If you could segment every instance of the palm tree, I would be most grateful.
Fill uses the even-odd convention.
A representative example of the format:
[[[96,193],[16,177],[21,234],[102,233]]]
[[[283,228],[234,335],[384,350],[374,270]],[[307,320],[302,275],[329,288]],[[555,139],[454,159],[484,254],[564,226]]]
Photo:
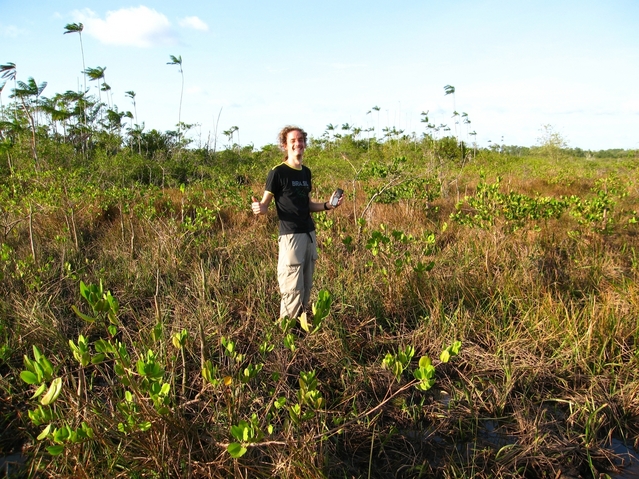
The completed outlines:
[[[108,109],[107,114],[108,128],[113,132],[119,132],[122,127],[122,118],[127,117],[127,113],[130,115],[130,112],[123,112],[118,111],[117,106],[113,109]]]
[[[133,140],[136,140],[138,145],[138,154],[142,155],[141,154],[141,140],[144,130],[145,126],[144,123],[141,125],[136,124],[129,130],[131,146],[133,146]]]
[[[454,133],[458,143],[460,142],[459,138],[459,134],[457,128],[458,123],[459,125],[459,118],[458,120],[459,114],[457,111],[454,111],[452,117],[450,117],[454,119]]]
[[[6,64],[0,65],[0,69],[1,77],[10,80],[14,80],[14,89],[17,88],[16,80],[17,72],[15,63],[9,62]],[[17,112],[17,105],[16,110]],[[3,87],[4,89],[4,84]]]
[[[105,73],[106,67],[99,67],[93,68],[89,67],[84,71],[85,75],[88,75],[90,81],[98,81],[98,86],[99,98],[101,102],[101,96],[100,91],[104,91],[104,88],[99,84],[101,79],[103,86],[106,85],[105,80]]]
[[[379,106],[374,106],[366,113],[368,114],[372,112],[373,111],[377,112],[377,130],[379,130],[380,126],[379,117],[379,113],[381,109]]]
[[[4,65],[0,65],[0,73],[2,73],[2,78],[6,78],[9,80],[13,80],[15,81],[17,73],[17,71],[15,63],[10,62]]]
[[[68,123],[69,134],[71,141],[76,142],[81,146],[83,153],[86,153],[86,146],[90,133],[88,124],[96,119],[93,115],[91,118],[87,115],[87,111],[94,107],[95,103],[86,95],[86,91],[82,92],[69,90],[62,94],[61,102],[65,105],[65,109],[69,111],[69,119],[75,118],[75,123]]]
[[[17,69],[15,63],[9,62],[6,64],[0,65],[0,69],[1,77],[10,80],[14,80],[14,88],[17,88],[16,80],[17,74]],[[3,86],[4,89],[4,83]]]
[[[82,35],[83,27],[83,23],[71,23],[66,25],[65,26],[65,32],[62,34],[74,33],[78,33],[80,42],[81,50],[82,63],[83,81],[83,94],[86,94],[87,90],[87,87],[85,59],[83,48]],[[81,115],[82,123],[86,125],[87,122],[86,111],[83,110]],[[82,142],[82,148],[83,154],[86,150],[86,146],[84,142]]]
[[[239,127],[235,126],[233,126],[228,130],[223,131],[223,133],[228,139],[230,146],[232,147],[234,146],[233,141],[233,137],[235,133],[239,131]],[[239,142],[239,132],[238,134],[238,144]]]
[[[133,120],[134,124],[131,125],[130,133],[132,138],[137,138],[138,146],[138,153],[141,154],[141,145],[140,138],[142,131],[137,123],[137,109],[135,97],[136,97],[136,93],[133,91],[126,91],[125,94],[127,97],[131,98],[133,103],[134,109],[134,116]]]
[[[86,71],[85,62],[83,47],[82,38],[81,34],[83,30],[83,23],[72,23],[66,25],[64,34],[73,33],[78,33],[80,41],[83,68],[84,80],[84,91],[86,91],[86,76],[85,69]]]
[[[43,111],[50,116],[51,122],[51,128],[54,135],[58,135],[57,126],[57,122],[61,122],[63,132],[63,136],[65,143],[67,140],[67,120],[71,118],[73,114],[69,107],[69,100],[63,95],[58,93],[52,98],[43,97],[40,103]]]
[[[107,101],[107,105],[110,109],[112,106],[112,94],[110,85],[105,82],[104,77],[103,80],[102,86],[99,91],[103,91],[106,93]]]
[[[181,111],[183,95],[184,82],[184,78],[182,64],[182,59],[181,55],[179,56],[170,55],[171,61],[166,63],[169,65],[178,65],[179,71],[180,72],[182,81],[181,86],[181,91],[179,107],[178,118],[178,144],[181,139],[180,135],[181,119]]]
[[[3,115],[0,118],[4,118],[4,112],[2,102],[2,92],[6,84],[6,81],[1,84],[0,85],[0,113]]]
[[[473,141],[473,160],[475,159],[477,150],[477,146],[476,135],[478,134],[474,130],[468,134],[471,136],[473,136],[474,140]]]
[[[100,67],[92,68],[90,67],[85,70],[86,75],[88,75],[90,81],[98,81],[98,95],[100,104],[98,106],[100,113],[99,117],[101,121],[103,118],[102,106],[103,104],[101,98],[101,92],[105,90],[107,97],[107,107],[109,107],[108,96],[108,91],[110,88],[105,81],[105,73],[106,67]],[[102,80],[102,85],[100,85],[100,80]]]
[[[33,113],[32,108],[33,107],[37,108],[39,97],[47,85],[47,82],[42,82],[39,86],[31,76],[27,83],[20,81],[17,82],[18,88],[14,89],[14,97],[20,99],[31,128],[32,138],[31,144],[33,156],[36,163],[36,165],[38,161],[36,143],[36,129],[37,127]],[[36,97],[32,100],[30,97]]]
[[[135,98],[136,97],[136,93],[133,91],[126,91],[125,94],[127,97],[131,98],[133,103],[134,109],[134,121],[137,125],[137,110]]]
[[[453,99],[454,97],[455,91],[455,87],[451,85],[448,85],[444,86],[445,91],[445,95],[453,94]]]
[[[454,112],[453,117],[458,116],[458,114],[456,111],[455,91],[455,87],[451,85],[447,85],[443,87],[445,91],[445,96],[450,95],[452,95],[453,99],[453,108]],[[455,128],[455,133],[457,137],[456,128],[455,126]]]
[[[465,112],[464,111],[461,115],[461,116],[463,119],[463,123],[466,125],[467,141],[469,140],[468,136],[469,136],[471,120],[469,118],[467,113]]]

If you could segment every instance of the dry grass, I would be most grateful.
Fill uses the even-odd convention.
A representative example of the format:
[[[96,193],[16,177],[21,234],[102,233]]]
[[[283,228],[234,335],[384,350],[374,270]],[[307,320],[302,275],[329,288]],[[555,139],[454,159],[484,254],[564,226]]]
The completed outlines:
[[[315,335],[294,329],[295,352],[283,347],[284,334],[276,323],[279,299],[276,280],[276,218],[252,218],[247,190],[238,189],[234,202],[194,189],[141,193],[130,205],[152,204],[153,214],[121,209],[117,201],[101,212],[79,204],[74,220],[80,233],[77,251],[64,214],[38,215],[34,220],[38,259],[30,262],[29,234],[25,222],[4,239],[16,255],[3,265],[2,310],[14,353],[2,366],[1,388],[23,412],[29,397],[17,377],[23,357],[35,343],[47,351],[65,379],[65,395],[59,411],[80,411],[99,434],[96,442],[73,446],[56,458],[43,457],[48,466],[38,474],[54,477],[566,477],[589,477],[615,468],[609,446],[612,437],[634,442],[639,436],[639,410],[636,344],[638,308],[637,268],[629,252],[639,250],[636,226],[616,225],[611,235],[600,235],[566,215],[512,232],[499,223],[488,231],[455,224],[449,217],[458,198],[456,193],[429,203],[414,200],[370,207],[363,227],[356,223],[367,202],[362,197],[318,222],[319,258],[315,287],[333,293],[331,314]],[[169,417],[147,410],[153,424],[148,433],[118,434],[117,378],[106,367],[93,369],[99,380],[90,396],[76,397],[72,385],[79,371],[65,344],[82,333],[95,339],[104,333],[79,321],[69,307],[80,303],[77,282],[96,283],[101,279],[120,301],[121,338],[137,358],[151,347],[161,356],[175,395]],[[410,370],[421,355],[430,355],[437,367],[437,383],[426,393],[406,386],[412,377],[407,371],[399,383],[381,364],[384,355],[410,344],[417,350]],[[594,179],[586,177],[569,181],[555,165],[553,175],[540,178],[509,175],[503,187],[533,196],[588,195]],[[292,424],[285,412],[270,408],[278,396],[296,402],[300,372],[316,370],[325,405],[303,424]],[[256,414],[262,427],[272,423],[275,429],[236,461],[225,452],[231,426]],[[7,433],[15,436],[36,459],[43,451],[25,414],[22,423],[2,405]],[[365,245],[375,230],[390,236],[395,229],[415,238],[406,245],[391,241],[386,250],[375,257]],[[232,386],[213,386],[202,381],[202,359],[211,359],[219,368],[220,377],[233,377]],[[215,207],[216,219],[210,227],[184,229],[185,217],[195,218],[197,206]],[[170,337],[184,328],[189,332],[184,370]],[[462,340],[462,353],[451,363],[439,363],[439,352],[455,340]],[[248,364],[265,364],[259,376],[242,386],[236,378]],[[221,336],[233,340],[246,359],[238,364],[224,353]],[[457,182],[459,197],[473,192],[479,180],[472,175]],[[412,269],[418,261],[435,263],[432,271],[417,273]],[[149,335],[158,322],[164,326],[163,339],[154,342]],[[269,354],[259,351],[265,341],[274,346]],[[434,232],[436,243],[427,246],[424,237]],[[179,392],[184,375],[187,387],[184,395]],[[396,259],[411,259],[395,269]],[[342,183],[352,198],[352,185]]]

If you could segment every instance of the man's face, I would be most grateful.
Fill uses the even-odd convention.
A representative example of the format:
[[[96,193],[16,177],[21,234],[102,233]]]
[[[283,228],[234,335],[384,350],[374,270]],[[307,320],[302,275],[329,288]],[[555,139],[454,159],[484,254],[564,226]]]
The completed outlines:
[[[303,133],[297,130],[292,130],[287,135],[286,142],[286,146],[287,156],[290,158],[296,158],[301,161],[305,148],[305,141]]]

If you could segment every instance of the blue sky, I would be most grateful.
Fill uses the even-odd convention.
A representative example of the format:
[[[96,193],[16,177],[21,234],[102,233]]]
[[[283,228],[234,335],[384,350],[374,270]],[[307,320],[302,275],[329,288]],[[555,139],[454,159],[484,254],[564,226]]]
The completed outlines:
[[[171,55],[182,56],[185,84],[181,120],[196,125],[190,133],[196,144],[218,135],[218,146],[228,143],[222,132],[236,125],[239,129],[234,140],[259,146],[274,142],[278,130],[286,124],[299,124],[313,136],[320,136],[329,124],[375,128],[378,135],[387,126],[421,134],[425,129],[419,114],[428,110],[431,123],[453,125],[452,112],[467,113],[479,144],[486,147],[488,141],[529,146],[536,144],[542,127],[549,124],[568,141],[569,146],[586,149],[639,148],[639,0],[580,1],[564,0],[387,1],[331,0],[298,3],[266,0],[208,1],[81,2],[65,0],[20,2],[0,0],[0,63],[15,62],[19,81],[49,82],[43,96],[80,88],[83,82],[79,35],[63,34],[65,24],[81,22],[86,67],[104,67],[113,100],[120,110],[134,110],[126,91],[135,91],[139,123],[161,130],[174,129],[178,119],[181,78],[177,65],[167,65]],[[456,94],[445,96],[444,85],[454,85]],[[91,92],[97,95],[96,82],[88,82]],[[8,87],[1,98],[6,104]]]

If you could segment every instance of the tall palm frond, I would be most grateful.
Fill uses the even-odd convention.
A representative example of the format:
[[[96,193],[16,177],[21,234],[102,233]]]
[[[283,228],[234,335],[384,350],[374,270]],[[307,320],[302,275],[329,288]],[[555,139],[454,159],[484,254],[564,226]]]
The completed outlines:
[[[6,78],[8,80],[13,80],[15,81],[17,73],[17,71],[15,63],[9,62],[9,63],[2,65],[0,65],[0,70],[1,76],[2,78]]]
[[[65,30],[63,34],[74,33],[78,33],[81,49],[82,62],[83,80],[83,92],[86,93],[87,91],[87,83],[85,69],[86,71],[85,60],[82,38],[82,32],[84,28],[83,23],[70,23],[65,26]],[[86,112],[82,110],[82,120],[86,125]],[[86,146],[83,141],[82,147],[85,152]]]
[[[181,76],[182,81],[179,107],[178,118],[178,141],[182,140],[181,139],[181,133],[180,135],[181,127],[181,111],[183,95],[184,83],[184,75],[182,65],[182,59],[181,55],[176,56],[170,55],[171,61],[166,63],[169,65],[178,65]]]

